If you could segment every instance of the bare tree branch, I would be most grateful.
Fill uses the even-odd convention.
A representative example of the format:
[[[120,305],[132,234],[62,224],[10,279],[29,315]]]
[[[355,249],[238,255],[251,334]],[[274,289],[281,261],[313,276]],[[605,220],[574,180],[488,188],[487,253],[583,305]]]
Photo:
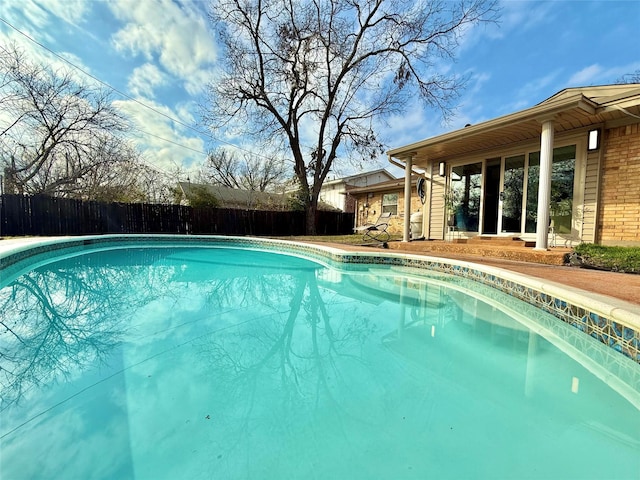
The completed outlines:
[[[240,158],[224,149],[218,149],[210,152],[200,174],[204,182],[227,187],[252,191],[272,191],[284,182],[286,171],[286,164],[276,157],[268,158],[263,156],[253,155],[247,152]]]
[[[462,86],[464,80],[437,68],[439,60],[452,60],[461,37],[468,28],[479,23],[495,21],[497,9],[495,0],[428,0],[418,3],[408,0],[310,0],[299,2],[288,0],[220,0],[214,4],[211,17],[225,52],[224,72],[211,85],[206,118],[214,128],[229,128],[233,126],[260,139],[278,139],[289,148],[307,212],[307,232],[312,233],[315,228],[315,214],[321,186],[338,158],[351,150],[369,158],[379,155],[383,147],[373,130],[373,121],[402,111],[406,105],[417,97],[446,116]]]
[[[0,47],[0,164],[5,175],[6,193],[35,194],[103,200],[142,199],[137,177],[143,168],[139,153],[123,137],[126,127],[125,119],[113,107],[109,93],[80,83],[67,71],[54,71],[44,66],[31,63],[16,46]]]

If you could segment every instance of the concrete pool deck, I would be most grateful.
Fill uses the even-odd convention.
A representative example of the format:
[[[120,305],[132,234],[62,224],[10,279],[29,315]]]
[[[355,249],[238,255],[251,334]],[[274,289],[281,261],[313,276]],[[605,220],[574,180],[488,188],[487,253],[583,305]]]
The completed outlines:
[[[421,255],[485,265],[510,271],[527,276],[534,277],[567,287],[596,295],[624,301],[636,305],[640,314],[640,274],[628,274],[581,268],[576,266],[558,265],[552,265],[504,259],[478,255],[435,252],[421,252],[414,249],[404,248],[401,244],[395,245],[393,249],[383,250],[373,247],[363,247],[340,244],[324,244],[320,242],[309,242],[321,245],[326,245],[352,252],[366,252],[379,251],[415,255]]]

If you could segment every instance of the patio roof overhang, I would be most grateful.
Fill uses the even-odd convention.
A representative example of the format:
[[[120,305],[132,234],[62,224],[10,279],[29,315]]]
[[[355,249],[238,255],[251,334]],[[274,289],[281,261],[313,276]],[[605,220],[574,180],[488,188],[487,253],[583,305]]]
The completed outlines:
[[[404,188],[405,183],[405,179],[401,178],[395,180],[383,182],[367,186],[359,187],[353,187],[348,189],[346,193],[350,195],[357,195],[365,193],[375,193],[389,191],[395,191]],[[411,181],[411,185],[416,185],[418,177],[416,176],[412,176]]]
[[[539,142],[543,121],[553,120],[556,136],[566,132],[587,129],[594,126],[610,125],[635,117],[636,123],[640,118],[640,84],[579,89],[566,89],[534,107],[424,140],[388,151],[389,157],[404,163],[411,157],[413,167],[423,168],[430,162],[438,162],[494,150],[507,148],[534,141]]]

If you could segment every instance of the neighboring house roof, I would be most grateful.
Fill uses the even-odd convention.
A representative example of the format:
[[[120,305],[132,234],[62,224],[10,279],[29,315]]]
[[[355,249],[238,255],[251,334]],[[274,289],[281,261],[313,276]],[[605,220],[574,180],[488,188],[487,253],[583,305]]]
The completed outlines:
[[[351,187],[347,189],[348,194],[353,196],[366,193],[382,192],[387,191],[400,191],[404,189],[405,183],[404,178],[378,183],[373,185],[361,187]],[[411,182],[412,186],[416,185],[418,177],[412,176]]]
[[[280,210],[287,210],[290,208],[289,201],[289,196],[282,194],[236,189],[218,185],[202,184],[197,184],[189,182],[179,182],[179,185],[183,192],[187,200],[196,196],[204,189],[207,193],[212,195],[220,202],[220,206],[226,208],[249,209]]]
[[[640,118],[640,83],[591,87],[569,88],[561,91],[537,105],[530,108],[408,145],[390,150],[387,155],[403,161],[413,157],[413,165],[423,165],[428,161],[442,161],[479,151],[505,147],[540,138],[541,122],[552,117],[554,121],[554,129],[556,134],[597,125],[616,126],[616,121],[624,121],[630,116]]]
[[[391,180],[396,178],[390,173],[385,169],[384,168],[380,169],[366,172],[363,172],[349,176],[325,181],[323,186],[327,186],[335,184],[339,184],[356,185],[362,181],[366,181],[367,178],[372,176],[381,175]]]

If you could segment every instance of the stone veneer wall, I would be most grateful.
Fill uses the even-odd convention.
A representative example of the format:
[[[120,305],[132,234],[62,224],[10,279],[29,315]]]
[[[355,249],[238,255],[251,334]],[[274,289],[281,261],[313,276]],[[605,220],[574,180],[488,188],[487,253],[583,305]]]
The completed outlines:
[[[606,245],[640,245],[640,123],[607,129],[603,140],[604,150],[601,172],[600,195],[600,203],[598,215],[598,223],[597,242]]]

